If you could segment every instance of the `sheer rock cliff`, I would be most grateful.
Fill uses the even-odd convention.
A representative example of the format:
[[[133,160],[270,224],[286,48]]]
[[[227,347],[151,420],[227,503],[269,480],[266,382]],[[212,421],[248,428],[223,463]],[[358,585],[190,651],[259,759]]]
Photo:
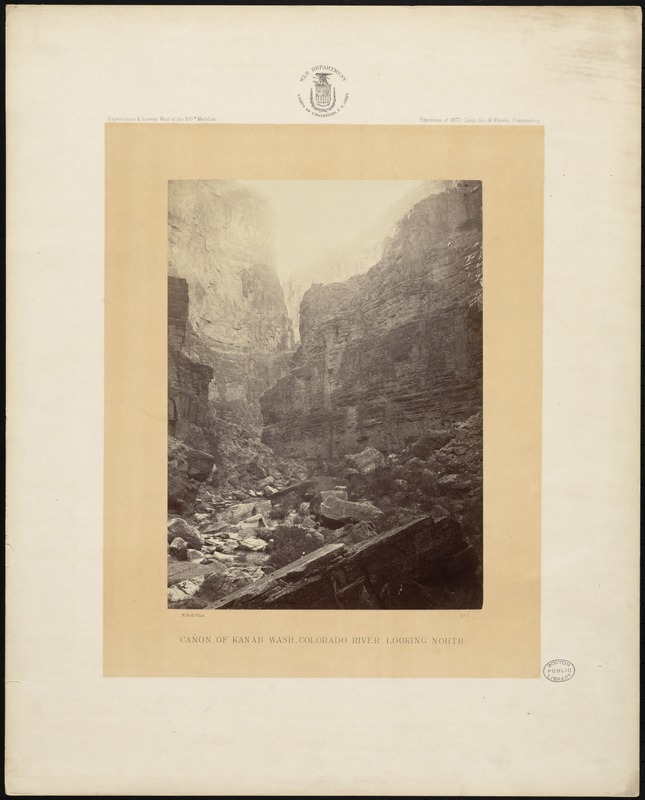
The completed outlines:
[[[314,257],[313,263],[304,265],[295,272],[286,276],[283,282],[284,293],[289,315],[294,323],[296,338],[298,338],[300,310],[301,301],[306,291],[318,281],[328,284],[332,282],[342,282],[358,274],[362,274],[379,261],[389,240],[394,234],[400,220],[417,203],[429,195],[444,191],[447,185],[453,185],[453,181],[426,180],[418,183],[396,202],[384,211],[377,220],[366,229],[358,233],[358,237],[352,244],[332,250],[324,250]]]
[[[300,345],[289,372],[261,397],[264,426],[263,441],[282,457],[298,457],[321,466],[369,446],[388,452],[399,451],[429,428],[442,428],[469,417],[482,408],[482,195],[480,182],[459,180],[415,204],[400,221],[393,236],[386,242],[380,261],[367,272],[339,284],[314,285],[303,297],[300,310]]]
[[[168,365],[170,458],[169,489],[171,493],[175,474],[177,508],[182,498],[190,506],[197,489],[190,472],[203,481],[206,468],[191,468],[185,449],[212,455],[218,478],[211,472],[210,479],[214,486],[234,465],[273,457],[260,442],[262,423],[260,396],[284,375],[294,346],[292,328],[273,260],[272,225],[267,203],[233,181],[170,181],[169,186],[169,309]],[[173,474],[173,452],[177,457]]]

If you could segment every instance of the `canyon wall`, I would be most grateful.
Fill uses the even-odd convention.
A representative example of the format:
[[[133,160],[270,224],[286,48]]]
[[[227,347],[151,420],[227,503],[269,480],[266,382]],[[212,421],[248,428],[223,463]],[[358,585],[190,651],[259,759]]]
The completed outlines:
[[[260,395],[280,374],[280,359],[275,355],[293,350],[293,332],[273,259],[272,222],[267,202],[231,181],[170,181],[169,186],[169,275],[185,278],[189,290],[188,331],[182,349],[215,370],[209,389],[209,400],[217,416],[226,415],[244,419],[247,425],[260,429],[262,424],[259,402]]]
[[[357,238],[351,245],[318,255],[310,264],[301,266],[296,273],[287,275],[283,282],[284,293],[289,315],[293,322],[297,339],[298,337],[301,301],[305,293],[313,284],[320,282],[325,284],[344,281],[356,275],[364,273],[379,261],[390,237],[394,234],[400,219],[418,202],[428,196],[444,190],[452,181],[425,180],[419,182],[402,197],[383,212],[378,219],[365,230],[358,232]]]
[[[189,296],[188,284],[184,278],[168,277],[168,409],[169,433],[180,440],[192,440],[194,444],[208,450],[210,446],[207,437],[210,420],[209,405],[209,386],[214,374],[213,368],[192,360],[182,351],[188,330],[188,318]]]
[[[428,429],[439,428],[467,418],[482,409],[482,193],[479,181],[446,182],[444,190],[417,202],[401,219],[393,236],[386,243],[380,261],[368,272],[338,284],[314,285],[303,297],[300,310],[300,346],[289,372],[261,398],[264,426],[263,441],[282,457],[297,457],[322,466],[368,446],[394,453]]]
[[[234,465],[268,455],[260,443],[262,427],[260,396],[284,375],[294,346],[292,328],[273,260],[272,221],[266,202],[233,181],[169,181],[168,210],[169,327],[168,354],[169,427],[171,462],[173,449],[184,456],[181,445],[212,455],[221,478]]]

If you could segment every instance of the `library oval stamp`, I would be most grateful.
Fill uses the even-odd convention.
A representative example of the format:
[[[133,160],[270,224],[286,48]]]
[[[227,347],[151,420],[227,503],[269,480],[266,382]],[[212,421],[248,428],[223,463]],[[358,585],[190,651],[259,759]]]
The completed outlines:
[[[555,659],[546,663],[543,670],[544,677],[553,682],[562,682],[570,680],[575,675],[575,668],[572,662],[565,659]]]

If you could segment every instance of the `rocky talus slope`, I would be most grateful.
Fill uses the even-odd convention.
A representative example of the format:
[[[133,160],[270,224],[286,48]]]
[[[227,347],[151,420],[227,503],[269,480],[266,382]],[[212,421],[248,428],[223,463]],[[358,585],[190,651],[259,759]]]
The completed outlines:
[[[195,513],[189,521],[171,516],[168,526],[169,563],[168,600],[172,608],[479,608],[482,603],[482,417],[480,413],[441,431],[429,430],[399,453],[384,454],[372,447],[346,456],[339,476],[317,476],[269,493],[270,498],[231,504],[215,513]]]

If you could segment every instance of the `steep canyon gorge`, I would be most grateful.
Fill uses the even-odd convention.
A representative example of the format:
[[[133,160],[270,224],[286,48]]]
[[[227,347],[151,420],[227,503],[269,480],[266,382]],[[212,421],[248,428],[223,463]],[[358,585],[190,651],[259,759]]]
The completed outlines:
[[[169,607],[364,608],[476,608],[482,601],[482,189],[479,181],[436,181],[432,193],[421,191],[387,213],[398,220],[385,231],[370,268],[341,282],[314,284],[303,296],[298,310],[299,344],[295,342],[293,325],[275,263],[271,207],[266,199],[233,181],[170,181],[168,201],[168,491]]]
[[[177,468],[169,472],[169,507],[178,511],[192,508],[209,458],[193,454],[195,450],[213,456],[209,484],[214,490],[229,476],[235,485],[235,471],[246,464],[274,464],[273,454],[260,444],[263,425],[260,403],[262,394],[286,373],[294,346],[292,327],[272,259],[270,214],[265,202],[233,183],[221,181],[170,181],[169,204],[168,368],[170,449],[176,456]],[[204,469],[189,467],[193,460],[204,465]]]

